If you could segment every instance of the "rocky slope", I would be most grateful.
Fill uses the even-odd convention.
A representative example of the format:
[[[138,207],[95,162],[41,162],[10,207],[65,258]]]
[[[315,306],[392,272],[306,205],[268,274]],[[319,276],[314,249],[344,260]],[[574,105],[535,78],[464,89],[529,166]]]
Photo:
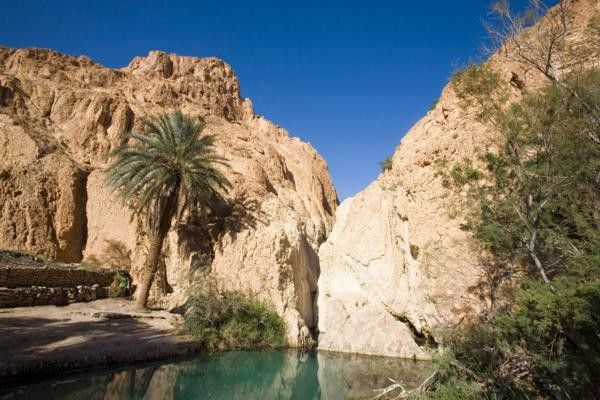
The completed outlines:
[[[485,276],[486,264],[472,245],[469,234],[459,228],[464,221],[459,205],[466,192],[458,193],[443,186],[441,177],[436,174],[436,160],[446,159],[449,165],[466,158],[476,160],[478,152],[499,134],[476,120],[476,110],[463,109],[452,87],[447,85],[436,106],[407,133],[393,156],[393,167],[355,197],[345,200],[337,210],[334,228],[319,252],[321,271],[318,287],[319,349],[406,357],[427,358],[427,353],[419,344],[429,338],[439,342],[441,329],[459,325],[486,309],[489,302]],[[581,0],[575,2],[568,41],[575,49],[582,49],[588,65],[597,65],[600,58],[600,35],[596,25],[600,19],[600,2],[596,0]],[[535,89],[546,80],[533,70],[497,54],[488,61],[488,65],[502,76],[503,86],[513,100],[518,99],[524,90]]]
[[[129,213],[104,186],[104,172],[111,150],[123,142],[122,132],[141,129],[140,117],[179,108],[186,113],[206,118],[208,132],[218,134],[218,151],[229,160],[232,168],[226,172],[234,186],[224,212],[231,225],[212,227],[214,241],[209,241],[191,228],[171,233],[165,251],[166,279],[156,288],[168,291],[168,295],[159,292],[156,300],[168,306],[176,306],[185,300],[187,288],[198,278],[199,273],[208,269],[221,288],[252,292],[271,302],[288,323],[290,341],[295,343],[299,326],[314,326],[313,303],[319,271],[316,251],[331,230],[337,199],[326,164],[312,147],[254,113],[250,100],[241,98],[239,84],[231,67],[216,58],[195,58],[152,52],[146,57],[137,57],[122,70],[107,69],[86,57],[72,57],[41,49],[0,48],[0,248],[25,250],[65,262],[89,261],[130,267],[134,281],[140,278],[145,244],[143,224],[130,220]]]

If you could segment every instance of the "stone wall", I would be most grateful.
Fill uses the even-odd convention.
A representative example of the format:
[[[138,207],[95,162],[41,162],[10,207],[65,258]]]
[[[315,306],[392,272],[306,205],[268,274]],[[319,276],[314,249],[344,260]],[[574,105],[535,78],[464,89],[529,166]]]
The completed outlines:
[[[111,285],[117,275],[124,273],[114,270],[89,270],[80,268],[64,267],[48,267],[0,266],[0,308],[37,306],[42,305],[65,305],[75,302],[85,302],[109,297]]]
[[[95,284],[102,286],[110,286],[115,276],[115,270],[89,270],[80,268],[58,267],[0,267],[0,287],[12,288],[36,286],[57,287],[76,287],[81,285],[91,286]]]
[[[76,302],[87,302],[108,297],[109,288],[95,284],[91,286],[63,287],[45,287],[39,286],[11,288],[0,287],[0,308],[25,307],[48,305],[54,305],[58,306],[65,305]]]

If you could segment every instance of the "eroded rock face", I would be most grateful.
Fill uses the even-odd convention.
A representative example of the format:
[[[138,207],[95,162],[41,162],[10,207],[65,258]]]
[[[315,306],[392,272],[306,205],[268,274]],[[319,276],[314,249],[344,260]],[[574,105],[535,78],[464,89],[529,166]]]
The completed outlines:
[[[129,267],[135,283],[141,276],[146,243],[142,221],[131,221],[129,212],[104,185],[104,172],[111,150],[123,143],[123,131],[140,130],[142,117],[179,108],[189,115],[206,118],[206,132],[218,134],[217,151],[228,159],[232,169],[224,171],[235,187],[229,195],[231,200],[252,203],[252,222],[220,231],[213,258],[206,256],[206,243],[192,230],[171,232],[164,250],[166,271],[162,277],[169,294],[156,293],[155,300],[168,307],[181,305],[189,294],[187,290],[198,278],[198,272],[209,270],[221,288],[251,292],[272,303],[288,323],[290,343],[295,344],[299,327],[314,327],[313,305],[319,269],[316,251],[331,230],[337,199],[326,164],[313,148],[253,112],[251,100],[241,98],[239,83],[231,67],[219,59],[184,57],[152,51],[147,57],[137,57],[122,70],[107,69],[85,57],[72,57],[41,49],[13,49],[0,47],[0,205],[0,248],[26,250],[62,261],[75,262],[83,259]]]
[[[73,161],[63,154],[56,152],[26,133],[26,129],[9,116],[0,114],[0,201],[2,205],[0,220],[0,246],[4,248],[25,249],[67,262],[80,261],[85,240],[85,191],[86,173],[77,167]]]
[[[464,211],[459,206],[467,191],[457,192],[442,185],[442,177],[436,174],[436,161],[445,158],[449,166],[466,158],[477,162],[477,153],[498,137],[498,133],[477,121],[475,111],[463,109],[450,84],[444,90],[436,106],[407,133],[393,156],[393,167],[355,197],[345,200],[337,210],[334,229],[319,251],[321,271],[318,287],[318,307],[319,349],[407,357],[425,358],[428,354],[416,343],[428,340],[441,341],[441,330],[465,323],[485,310],[489,305],[486,267],[478,252],[473,248],[470,235],[460,228],[464,221]],[[576,47],[585,45],[586,62],[596,66],[600,51],[600,38],[589,31],[590,21],[600,13],[598,0],[581,0],[576,2],[568,40]],[[546,80],[535,71],[496,55],[487,62],[500,75],[504,86],[513,101],[521,97],[524,90],[537,88]]]

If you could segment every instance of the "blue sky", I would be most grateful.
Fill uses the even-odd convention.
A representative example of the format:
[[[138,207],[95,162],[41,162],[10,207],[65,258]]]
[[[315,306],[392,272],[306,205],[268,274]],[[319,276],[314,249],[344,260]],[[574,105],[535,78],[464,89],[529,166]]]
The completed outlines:
[[[402,137],[419,118],[423,116],[440,93],[454,67],[477,55],[486,36],[481,22],[487,16],[492,0],[432,0],[417,2],[386,0],[291,1],[283,0],[111,1],[45,1],[3,0],[0,15],[0,44],[13,47],[43,47],[74,55],[84,54],[108,67],[123,67],[136,55],[145,55],[153,49],[200,57],[211,56],[220,57],[233,66],[241,82],[242,96],[252,98],[256,111],[314,146],[327,161],[340,199],[354,195],[379,175],[379,161],[392,154]],[[512,1],[516,7],[522,6],[525,0]]]

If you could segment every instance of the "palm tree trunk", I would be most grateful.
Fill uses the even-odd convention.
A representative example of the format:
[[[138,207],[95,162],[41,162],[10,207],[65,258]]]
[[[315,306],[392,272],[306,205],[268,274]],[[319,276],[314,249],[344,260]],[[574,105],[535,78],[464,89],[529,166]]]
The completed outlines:
[[[150,244],[144,268],[146,273],[142,280],[136,300],[136,308],[140,310],[145,310],[147,305],[150,289],[157,271],[160,256],[164,240],[170,228],[173,216],[177,208],[177,201],[179,197],[180,182],[178,179],[175,184],[174,189],[168,197],[159,200],[157,207],[157,219],[154,226],[156,230],[150,228]]]
[[[150,237],[150,244],[146,262],[144,267],[145,275],[142,280],[136,300],[136,308],[142,310],[146,309],[150,289],[158,267],[159,258],[161,254],[162,246],[168,230],[160,229],[158,233]]]

